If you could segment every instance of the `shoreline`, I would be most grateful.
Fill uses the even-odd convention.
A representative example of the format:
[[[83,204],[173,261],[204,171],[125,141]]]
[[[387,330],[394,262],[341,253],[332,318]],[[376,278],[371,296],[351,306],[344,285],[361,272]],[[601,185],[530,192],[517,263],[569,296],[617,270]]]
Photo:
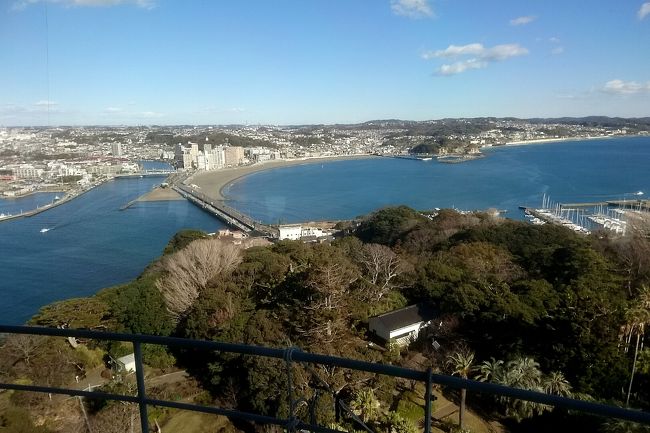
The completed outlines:
[[[22,218],[28,218],[47,211],[69,202],[104,184],[114,180],[114,177],[109,179],[101,180],[87,188],[72,194],[68,191],[64,192],[65,195],[59,200],[49,204],[18,214],[7,215],[7,216],[0,218],[0,223],[14,220]]]
[[[204,194],[216,200],[226,200],[223,190],[242,178],[255,173],[279,168],[328,162],[350,160],[379,158],[379,156],[368,154],[357,154],[353,155],[341,155],[326,157],[313,157],[285,160],[276,160],[259,163],[251,165],[197,173],[191,176],[186,180],[185,184],[194,184],[198,186]]]
[[[557,143],[564,142],[577,141],[598,140],[622,138],[642,137],[646,135],[636,135],[607,135],[599,136],[577,137],[550,138],[526,140],[513,141],[502,144],[487,146],[481,146],[480,150],[484,149],[508,147],[512,147],[536,144]]]

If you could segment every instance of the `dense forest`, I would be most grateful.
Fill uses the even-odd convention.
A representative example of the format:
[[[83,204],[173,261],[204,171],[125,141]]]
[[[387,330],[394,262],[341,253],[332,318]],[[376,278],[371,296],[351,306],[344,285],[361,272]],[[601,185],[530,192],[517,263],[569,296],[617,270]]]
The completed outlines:
[[[268,247],[243,248],[192,230],[176,234],[160,257],[132,283],[104,290],[90,298],[68,300],[46,306],[31,320],[31,324],[175,336],[285,348],[295,346],[305,351],[406,366],[561,395],[648,410],[650,406],[650,349],[643,347],[645,325],[650,323],[650,238],[643,226],[628,231],[627,236],[613,238],[602,232],[586,237],[553,225],[534,226],[481,213],[461,214],[448,210],[426,215],[406,207],[385,208],[357,221],[341,225],[340,237],[329,243],[276,242]],[[407,433],[421,432],[424,413],[421,384],[346,370],[305,365],[294,368],[294,386],[302,403],[297,409],[301,419],[352,432],[362,430],[364,424],[376,432]],[[185,368],[189,376],[184,382],[151,387],[152,394],[286,418],[285,365],[280,361],[219,353],[145,346],[144,359],[149,377]],[[129,346],[89,340],[74,350],[62,338],[8,337],[0,353],[0,380],[63,386],[89,371],[104,368],[105,361],[132,352]],[[0,395],[0,432],[82,432],[89,425],[99,432],[126,431],[117,419],[133,420],[133,409],[120,403],[86,404],[90,419],[84,421],[76,401],[51,400],[45,395],[6,392]],[[483,395],[466,395],[471,415],[433,424],[441,431],[458,431],[459,420],[464,430],[491,431],[480,426],[489,422],[505,431],[547,431],[552,428],[586,431],[647,431],[633,424],[610,421],[535,404]],[[378,343],[368,331],[368,318],[417,303],[428,304],[439,312],[434,325],[409,347]],[[105,390],[134,393],[132,384],[103,372]],[[438,404],[443,400],[464,406],[465,392],[437,388]],[[149,415],[162,423],[176,416],[172,410],[152,409]],[[219,431],[264,429],[259,426],[225,423]]]

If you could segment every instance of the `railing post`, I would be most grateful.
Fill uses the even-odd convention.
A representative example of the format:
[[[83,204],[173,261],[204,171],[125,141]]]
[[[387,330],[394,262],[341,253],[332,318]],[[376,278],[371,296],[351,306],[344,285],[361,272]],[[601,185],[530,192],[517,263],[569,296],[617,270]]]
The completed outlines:
[[[294,392],[292,380],[292,355],[295,348],[291,347],[286,349],[283,357],[285,361],[287,370],[287,383],[288,397],[289,411],[286,428],[290,432],[295,432],[298,421],[295,414],[295,407]]]
[[[139,402],[139,407],[141,426],[142,433],[149,433],[149,429],[147,412],[146,397],[142,358],[141,343],[138,341],[133,341],[135,362],[136,362],[136,370],[137,390],[138,394],[137,395]]]
[[[432,370],[430,366],[427,370],[427,378],[425,394],[425,414],[424,433],[431,433],[431,420],[432,412],[431,414],[432,394]]]

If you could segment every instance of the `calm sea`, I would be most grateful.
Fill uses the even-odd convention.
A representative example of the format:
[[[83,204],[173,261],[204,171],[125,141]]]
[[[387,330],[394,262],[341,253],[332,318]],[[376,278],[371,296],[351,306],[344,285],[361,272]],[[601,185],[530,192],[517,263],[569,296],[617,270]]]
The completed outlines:
[[[507,217],[522,218],[518,205],[540,205],[542,194],[547,193],[554,201],[565,202],[631,198],[633,192],[642,191],[650,194],[650,136],[620,139],[582,141],[490,149],[486,158],[460,164],[452,164],[384,158],[309,164],[255,173],[233,184],[227,191],[231,205],[269,223],[349,218],[389,205],[405,204],[420,209],[451,207],[470,210],[492,207],[508,211]],[[125,282],[137,276],[147,264],[158,257],[171,236],[182,227],[215,231],[223,226],[212,217],[185,201],[139,203],[123,212],[119,208],[163,181],[159,178],[144,178],[110,182],[62,206],[33,217],[0,224],[0,323],[15,324],[24,322],[43,305],[56,300],[89,295],[102,288]],[[18,200],[0,200],[0,213],[13,213],[47,203],[53,199],[54,194],[39,194]],[[43,228],[53,229],[45,233],[39,232]]]
[[[183,228],[196,228],[212,232],[224,227],[217,220],[186,201],[154,202],[138,203],[123,212],[119,208],[162,182],[163,178],[141,178],[128,180],[116,180],[103,185],[70,202],[33,217],[0,223],[0,324],[17,324],[25,322],[42,306],[56,300],[91,295],[100,289],[129,281],[141,273],[150,262],[160,256],[171,235]],[[48,195],[38,195],[16,200],[0,200],[0,208],[22,206],[27,210],[32,205],[46,199]],[[39,232],[44,228],[52,229],[44,233]]]
[[[584,202],[629,198],[633,192],[644,191],[650,195],[650,136],[616,139],[592,140],[493,148],[488,150],[486,158],[458,164],[449,164],[427,161],[381,158],[303,165],[254,173],[233,184],[225,191],[233,206],[250,213],[257,219],[269,223],[352,218],[385,206],[403,204],[422,210],[451,207],[466,210],[494,208],[507,211],[506,217],[520,219],[524,216],[517,208],[521,205],[540,205],[544,192],[557,202]]]

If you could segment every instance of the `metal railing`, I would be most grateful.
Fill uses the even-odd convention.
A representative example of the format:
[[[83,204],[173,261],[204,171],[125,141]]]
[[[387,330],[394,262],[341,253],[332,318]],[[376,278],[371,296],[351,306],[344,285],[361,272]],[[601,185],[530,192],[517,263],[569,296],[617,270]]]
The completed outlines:
[[[342,433],[337,430],[303,422],[297,418],[292,377],[292,366],[294,362],[338,367],[423,382],[425,386],[425,433],[431,433],[431,404],[433,399],[432,386],[436,384],[458,389],[519,399],[585,413],[636,422],[650,424],[650,413],[597,403],[584,401],[527,390],[433,373],[431,369],[423,371],[388,365],[325,355],[306,353],[295,347],[281,349],[239,344],[158,336],[53,328],[0,325],[0,334],[20,334],[61,337],[69,337],[128,342],[133,343],[136,367],[137,396],[43,386],[0,383],[0,389],[58,394],[137,403],[139,407],[142,433],[149,433],[147,405],[194,411],[264,424],[278,425],[290,431],[306,430],[318,433]],[[282,359],[286,362],[289,417],[284,419],[235,410],[150,398],[146,396],[142,356],[142,344],[149,344],[218,351],[222,352]]]

